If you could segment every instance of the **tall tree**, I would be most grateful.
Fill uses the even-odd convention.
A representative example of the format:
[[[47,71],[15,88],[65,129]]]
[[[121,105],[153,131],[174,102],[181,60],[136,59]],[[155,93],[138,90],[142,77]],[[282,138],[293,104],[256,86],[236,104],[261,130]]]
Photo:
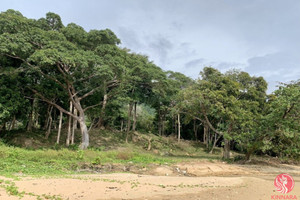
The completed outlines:
[[[15,12],[10,11],[1,13],[0,19],[6,23],[0,23],[0,27],[2,31],[0,37],[0,52],[2,56],[21,62],[20,70],[30,71],[39,74],[39,82],[51,81],[55,84],[58,91],[64,91],[78,112],[78,117],[61,106],[60,102],[54,102],[46,96],[47,91],[41,90],[38,85],[30,85],[29,89],[45,102],[54,106],[62,112],[71,116],[79,122],[82,135],[81,149],[86,149],[89,144],[89,136],[85,120],[85,111],[97,105],[85,105],[84,100],[98,91],[103,86],[97,80],[102,73],[101,59],[95,52],[87,49],[94,49],[94,46],[100,45],[102,40],[95,40],[92,46],[87,46],[83,48],[77,46],[71,42],[59,31],[62,27],[59,22],[58,16],[51,14],[49,18],[48,22],[52,28],[48,30],[41,29],[32,21]],[[101,37],[106,44],[110,37]],[[113,36],[110,31],[108,36]],[[109,32],[107,30],[103,32]]]

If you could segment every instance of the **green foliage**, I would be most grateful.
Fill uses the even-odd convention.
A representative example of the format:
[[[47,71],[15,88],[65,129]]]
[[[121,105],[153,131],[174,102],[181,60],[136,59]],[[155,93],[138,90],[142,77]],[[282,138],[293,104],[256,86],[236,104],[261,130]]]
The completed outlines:
[[[223,139],[236,142],[237,148],[247,153],[253,153],[253,151],[257,150],[257,142],[261,141],[260,137],[261,133],[259,127],[261,127],[260,122],[262,115],[262,111],[264,107],[264,100],[266,96],[266,83],[263,79],[255,77],[250,77],[246,72],[232,71],[223,74],[212,68],[204,68],[201,74],[203,79],[199,79],[197,85],[193,86],[181,91],[178,96],[179,102],[178,107],[181,111],[186,113],[190,118],[199,120],[210,128],[219,135],[223,135]],[[260,84],[264,81],[265,88]]]
[[[30,123],[39,130],[47,125],[48,119],[52,118],[53,123],[57,123],[58,119],[57,109],[68,115],[75,116],[68,112],[71,101],[78,111],[82,134],[82,145],[88,136],[86,125],[99,127],[123,129],[135,119],[132,115],[133,105],[137,105],[137,129],[146,132],[151,132],[157,135],[167,135],[177,133],[177,115],[180,114],[182,137],[186,139],[199,139],[199,134],[210,128],[210,140],[206,146],[210,147],[223,145],[226,140],[241,152],[245,153],[248,160],[252,153],[265,153],[275,156],[299,159],[299,135],[300,129],[299,125],[300,95],[299,82],[284,84],[272,95],[266,96],[267,84],[263,77],[250,76],[247,72],[233,70],[223,73],[211,67],[206,67],[200,72],[201,78],[195,81],[179,72],[164,71],[149,60],[147,56],[133,53],[127,49],[123,49],[118,46],[122,41],[109,29],[88,31],[74,23],[64,25],[59,15],[51,12],[47,13],[45,17],[37,20],[25,18],[20,12],[13,10],[8,10],[0,14],[0,131],[7,129],[8,123],[11,129],[16,122],[19,128],[27,127],[30,131]],[[12,171],[9,166],[10,162],[18,162],[25,153],[18,149],[6,155],[7,160],[0,164]],[[69,147],[71,158],[77,161],[86,161],[87,156],[77,144]],[[104,154],[92,158],[92,162],[96,163],[105,162],[117,160],[123,163],[125,159],[119,159],[113,154]],[[57,165],[61,167],[70,165],[66,160],[63,164],[59,161]],[[42,169],[51,173],[51,158],[50,165]],[[54,111],[49,114],[49,108],[54,105]],[[65,116],[62,125],[66,126],[67,119]],[[134,161],[136,154],[127,159]],[[111,136],[118,141],[124,139]],[[212,138],[218,139],[214,144]],[[53,149],[61,149],[58,145]],[[154,142],[153,146],[161,144]],[[104,149],[109,144],[103,144]],[[198,136],[193,133],[198,131]]]
[[[299,154],[300,156],[300,120],[299,116],[300,112],[300,87],[299,83],[290,83],[292,84],[284,85],[280,86],[269,99],[267,113],[265,117],[265,133],[264,144],[262,149],[263,151],[271,154],[275,154],[280,157],[287,157],[296,159],[300,159]]]

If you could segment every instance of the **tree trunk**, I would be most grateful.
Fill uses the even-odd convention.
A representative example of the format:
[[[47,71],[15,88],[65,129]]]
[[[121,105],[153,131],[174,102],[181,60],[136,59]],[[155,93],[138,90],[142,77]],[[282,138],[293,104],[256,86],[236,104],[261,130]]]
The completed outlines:
[[[7,130],[6,129],[6,122],[3,122],[3,123],[0,129],[0,132],[3,131]]]
[[[79,111],[79,116],[80,114],[79,118],[78,123],[79,121],[82,137],[82,142],[80,146],[81,149],[87,149],[87,148],[89,145],[89,136],[87,127],[85,123],[84,116],[84,115],[83,111]]]
[[[178,142],[180,142],[181,134],[181,127],[180,129],[181,125],[180,120],[180,115],[178,112]]]
[[[174,133],[176,136],[177,130],[177,122],[176,117],[175,115],[173,120],[174,126]]]
[[[161,135],[164,135],[165,133],[165,116],[164,114],[162,121],[162,130],[160,131],[162,131]]]
[[[3,123],[2,130],[6,131],[6,121]]]
[[[53,122],[54,121],[53,125],[54,123],[54,129],[57,130],[57,122],[56,124],[57,120],[57,115],[56,111],[57,111],[55,108],[53,115],[53,120],[54,118]]]
[[[245,161],[249,161],[251,156],[252,152],[248,151],[245,156]]]
[[[32,131],[33,123],[33,118],[32,120],[33,116],[33,109],[30,113],[28,118],[29,120],[27,124],[27,126],[26,130],[28,131]]]
[[[39,124],[39,116],[40,116],[38,112],[36,113],[35,114],[35,119],[34,117],[35,120],[34,127],[39,128],[40,127]]]
[[[121,123],[120,131],[123,132],[123,128],[124,120],[122,118]]]
[[[217,133],[215,133],[214,137],[214,141],[211,149],[209,153],[212,154],[217,142],[221,137],[222,136],[217,137]]]
[[[194,120],[193,129],[194,131],[195,141],[198,141],[197,131],[196,120],[195,118]]]
[[[51,115],[52,115],[53,106],[50,106],[47,113],[47,120],[45,125],[44,130],[47,130],[49,125]]]
[[[45,135],[45,138],[48,139],[51,132],[52,125],[52,121],[53,121],[51,114],[50,116],[48,128]]]
[[[254,152],[255,151],[255,147],[253,145],[252,148],[248,149],[247,150],[245,157],[245,160],[248,161],[249,161],[251,156]]]
[[[104,129],[104,125],[105,111],[107,103],[108,97],[108,96],[106,93],[103,98],[102,109],[101,107],[100,117],[96,126],[94,126],[102,129]]]
[[[34,125],[36,112],[35,107],[37,103],[37,99],[35,96],[32,102],[32,107],[31,107],[32,109],[30,114],[29,115],[29,120],[27,126],[27,131],[32,131]]]
[[[230,159],[230,141],[226,139],[224,139],[224,153],[223,158],[226,159]]]
[[[10,132],[13,128],[14,129],[16,117],[15,116],[15,114],[12,120],[10,125],[9,130]]]
[[[208,143],[207,139],[208,133],[208,127],[205,123],[204,125],[204,129],[203,138],[203,143],[206,144],[207,148],[208,147]]]
[[[47,130],[48,125],[49,121],[49,115],[50,111],[53,106],[49,104],[47,110],[47,117],[46,117],[44,125],[43,130]]]
[[[134,110],[133,119],[133,123],[132,130],[135,131],[136,129],[137,115],[137,102],[134,102]]]
[[[131,125],[131,121],[132,113],[133,103],[129,103],[128,110],[128,117],[127,124],[126,139],[126,143],[128,143],[128,138]]]
[[[71,134],[71,128],[72,120],[72,116],[69,115],[68,130],[68,132],[66,140],[66,146],[69,146],[70,142]],[[69,112],[72,113],[73,113],[73,106],[72,101],[70,101],[70,105]]]
[[[127,128],[127,132],[129,132],[131,127],[131,121],[132,113],[133,105],[134,104],[130,103],[128,109],[128,115]]]
[[[158,122],[158,133],[161,137],[162,133],[162,131],[161,118],[159,113]]]
[[[59,125],[58,129],[57,142],[55,143],[59,144],[61,132],[62,122],[63,117],[63,113],[61,110],[60,113]]]
[[[131,127],[131,119],[132,115],[133,103],[131,103],[129,104],[128,113],[128,119],[127,124],[126,139],[126,143],[128,143],[129,132]]]
[[[73,123],[71,137],[71,144],[74,144],[75,136],[75,131],[77,128],[77,123],[78,123],[77,119],[73,118]],[[78,109],[74,108],[74,112],[73,112],[75,116],[79,115],[77,114],[77,110]]]

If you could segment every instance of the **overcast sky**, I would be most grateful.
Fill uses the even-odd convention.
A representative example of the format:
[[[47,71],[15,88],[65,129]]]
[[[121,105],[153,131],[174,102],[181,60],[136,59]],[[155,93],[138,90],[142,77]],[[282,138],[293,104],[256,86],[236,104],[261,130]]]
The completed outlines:
[[[50,11],[60,15],[65,25],[74,22],[87,30],[108,28],[115,32],[122,42],[122,47],[126,47],[135,52],[146,55],[156,64],[165,70],[179,71],[195,79],[204,66],[212,66],[224,72],[229,69],[236,68],[246,71],[252,75],[262,76],[269,82],[269,92],[273,91],[278,82],[286,82],[300,79],[300,0],[46,0],[0,0],[0,12],[9,9],[19,10],[25,17],[37,19],[43,17]]]

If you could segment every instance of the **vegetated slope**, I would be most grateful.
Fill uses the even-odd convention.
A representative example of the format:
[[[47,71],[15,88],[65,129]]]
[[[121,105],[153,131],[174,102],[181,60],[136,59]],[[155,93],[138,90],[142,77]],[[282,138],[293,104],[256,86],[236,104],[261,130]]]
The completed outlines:
[[[241,168],[224,165],[224,161],[221,161],[221,151],[218,147],[213,154],[206,153],[205,145],[199,142],[182,140],[179,144],[176,138],[172,137],[162,137],[150,133],[144,134],[137,132],[130,132],[129,143],[125,142],[126,135],[124,132],[104,130],[90,130],[91,142],[91,147],[84,151],[79,149],[77,145],[72,145],[67,148],[63,145],[54,145],[56,140],[54,133],[49,141],[39,136],[41,135],[37,132],[17,132],[11,133],[4,138],[5,143],[0,143],[0,174],[5,175],[56,175],[80,173],[97,173],[120,172],[129,172],[141,174],[164,175],[183,175],[187,176],[237,174],[245,174]],[[266,164],[275,166],[280,163],[276,159],[256,157],[252,162],[261,166]],[[235,157],[239,158],[240,154],[234,153]],[[62,141],[64,141],[65,131],[62,136]]]
[[[100,172],[123,171],[146,171],[145,167],[163,165],[169,166],[170,164],[188,160],[203,159],[207,159],[212,160],[221,158],[221,153],[211,154],[206,153],[202,144],[191,141],[182,140],[179,144],[174,137],[163,137],[152,134],[144,134],[136,132],[130,132],[129,143],[124,142],[126,136],[124,132],[101,130],[93,130],[90,132],[91,146],[89,149],[84,151],[79,149],[77,145],[72,145],[67,148],[63,145],[54,145],[56,139],[54,134],[47,140],[40,136],[39,132],[10,132],[8,136],[3,137],[4,143],[2,142],[0,146],[0,155],[1,159],[0,168],[0,173],[5,174],[14,174],[18,173],[30,175],[40,175],[69,174],[83,172]],[[62,139],[64,141],[65,132]]]

